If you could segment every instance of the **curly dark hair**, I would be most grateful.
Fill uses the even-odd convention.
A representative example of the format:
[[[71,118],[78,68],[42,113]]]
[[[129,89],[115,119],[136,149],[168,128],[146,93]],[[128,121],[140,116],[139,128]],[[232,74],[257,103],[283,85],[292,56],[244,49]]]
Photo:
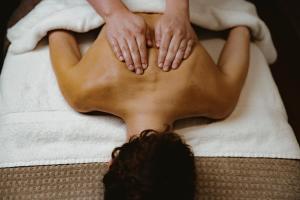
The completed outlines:
[[[112,154],[112,163],[103,179],[105,190],[104,199],[107,200],[194,200],[196,174],[195,169],[194,156],[190,148],[181,138],[178,134],[171,132],[158,133],[152,130],[145,130],[138,136],[133,137],[126,143],[119,147],[115,148]]]

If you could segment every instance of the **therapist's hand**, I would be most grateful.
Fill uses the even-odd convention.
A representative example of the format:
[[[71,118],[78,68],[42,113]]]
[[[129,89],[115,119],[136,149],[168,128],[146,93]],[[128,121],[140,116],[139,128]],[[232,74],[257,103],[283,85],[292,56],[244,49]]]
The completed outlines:
[[[181,63],[183,59],[188,58],[191,53],[194,44],[197,40],[197,36],[191,25],[188,13],[184,11],[180,11],[175,9],[166,10],[160,18],[155,27],[155,37],[156,45],[159,49],[158,66],[164,71],[168,71],[171,69],[177,69]]]
[[[152,46],[150,31],[148,26],[143,18],[127,10],[123,10],[116,12],[106,18],[106,25],[107,37],[110,44],[115,54],[120,61],[125,61],[127,66],[129,70],[133,71],[137,74],[143,74],[144,70],[148,67],[147,46]]]

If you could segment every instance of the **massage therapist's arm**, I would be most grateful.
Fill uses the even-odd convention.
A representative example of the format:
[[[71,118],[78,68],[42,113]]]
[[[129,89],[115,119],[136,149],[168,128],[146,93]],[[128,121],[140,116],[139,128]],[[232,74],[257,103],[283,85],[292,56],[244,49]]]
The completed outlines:
[[[193,46],[197,40],[197,36],[191,25],[190,21],[189,12],[189,0],[166,0],[166,6],[165,11],[161,17],[155,27],[155,34],[156,46],[160,48],[159,50],[158,65],[161,68],[165,71],[169,71],[170,69],[174,69],[178,68],[183,59],[188,58],[192,51]]]
[[[123,3],[119,0],[87,0],[94,8],[104,19],[107,25],[106,29],[107,31],[106,35],[112,49],[117,57],[121,61],[125,61],[127,66],[129,70],[133,71],[138,74],[142,74],[148,65],[147,50],[147,43],[150,47],[152,44],[149,28],[143,18],[130,12]]]

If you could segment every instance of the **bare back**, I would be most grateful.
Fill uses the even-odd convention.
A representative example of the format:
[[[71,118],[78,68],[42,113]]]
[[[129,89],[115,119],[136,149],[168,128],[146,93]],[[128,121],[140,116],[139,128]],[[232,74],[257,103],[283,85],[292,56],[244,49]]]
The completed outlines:
[[[85,55],[81,58],[78,48],[72,41],[75,40],[73,36],[69,33],[64,32],[63,38],[70,37],[67,43],[71,48],[70,55],[73,50],[74,58],[70,58],[70,66],[66,68],[66,61],[59,61],[63,59],[68,59],[66,54],[58,53],[55,44],[59,42],[56,35],[49,37],[52,61],[61,90],[65,98],[73,108],[81,112],[99,111],[111,113],[122,118],[139,113],[150,114],[158,116],[168,121],[173,121],[180,118],[195,116],[203,116],[213,118],[222,118],[228,115],[232,110],[236,103],[246,75],[247,67],[241,66],[242,69],[237,75],[227,74],[225,70],[227,66],[222,66],[215,64],[209,55],[199,42],[197,43],[188,59],[184,60],[178,69],[167,72],[163,72],[157,65],[158,49],[154,48],[148,49],[148,53],[149,63],[148,67],[143,75],[137,75],[131,72],[126,68],[125,63],[120,62],[115,56],[105,36],[105,28],[104,26],[98,37]],[[160,15],[156,14],[143,14],[143,16],[150,27],[152,28]]]

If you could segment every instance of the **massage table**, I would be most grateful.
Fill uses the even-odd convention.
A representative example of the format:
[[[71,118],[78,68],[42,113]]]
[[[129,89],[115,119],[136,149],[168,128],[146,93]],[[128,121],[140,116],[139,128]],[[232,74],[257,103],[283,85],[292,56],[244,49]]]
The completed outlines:
[[[62,149],[56,148],[51,149],[47,141],[64,140],[58,135],[61,130],[55,129],[55,124],[61,128],[62,116],[71,117],[64,112],[72,112],[63,101],[63,98],[53,91],[58,90],[51,67],[45,60],[49,60],[47,42],[45,38],[38,43],[33,51],[22,54],[14,54],[9,48],[0,80],[0,106],[5,102],[5,108],[0,107],[0,140],[2,150],[10,150],[0,153],[0,198],[5,199],[103,199],[103,191],[102,178],[108,167],[104,157],[100,159],[87,159],[87,154],[82,154],[83,159],[70,159],[72,152],[62,153]],[[300,177],[299,146],[287,122],[285,111],[276,87],[269,70],[268,64],[261,51],[256,45],[251,44],[251,63],[245,91],[241,96],[240,105],[229,118],[230,124],[234,126],[231,130],[243,132],[242,128],[255,135],[255,131],[261,132],[267,136],[238,138],[238,134],[231,134],[229,138],[223,137],[224,146],[210,138],[218,136],[222,138],[222,130],[229,129],[225,125],[215,124],[203,119],[194,119],[192,124],[189,120],[183,120],[175,124],[175,131],[180,133],[189,132],[185,139],[190,142],[198,156],[196,156],[197,182],[197,199],[300,199]],[[249,113],[250,106],[242,106],[253,94],[254,98],[248,101],[253,103],[257,97],[253,90],[258,87],[269,89],[272,96],[264,95],[266,104],[261,105],[260,114],[266,117],[270,117],[270,120],[258,119],[256,128],[245,126],[248,122],[253,125],[253,116],[250,115],[240,122],[237,118],[244,113]],[[61,105],[52,105],[52,113],[61,106],[66,110],[49,115],[49,105],[44,105],[38,97],[26,96],[26,90],[28,94],[41,95],[41,91],[48,89],[48,98],[59,98]],[[214,59],[216,59],[224,43],[224,39],[204,39],[202,42]],[[40,90],[28,85],[21,85],[32,78],[28,70],[52,74],[48,76],[36,77],[42,84]],[[93,31],[79,36],[82,51],[86,50],[98,32]],[[16,91],[24,91],[23,99],[13,99],[4,102],[3,94],[19,97]],[[83,119],[87,123],[92,121],[95,116],[88,116],[88,120],[83,116],[71,113],[76,123]],[[50,137],[39,136],[39,131],[45,127],[54,134]],[[267,82],[257,81],[262,84],[253,86],[253,80],[259,80],[259,72],[266,76]],[[201,131],[208,134],[200,135],[201,141],[194,139],[200,125]],[[17,139],[9,141],[1,140],[9,138],[7,131],[14,133]],[[89,140],[78,133],[79,138],[72,138],[72,134],[63,136],[75,140]],[[271,144],[280,144],[284,147],[278,147],[279,151],[269,149]],[[242,145],[229,149],[230,144],[229,139]],[[30,104],[26,109],[20,110],[22,100]],[[218,131],[213,132],[205,126],[216,126],[220,126]],[[124,130],[124,125],[119,121],[114,121],[114,125]],[[29,5],[23,2],[16,13],[22,16],[22,5]],[[256,146],[261,149],[246,153],[252,146]],[[40,146],[27,148],[30,141]],[[42,145],[48,145],[48,151],[43,153]],[[37,66],[33,63],[47,63],[45,66]],[[282,138],[281,132],[286,132],[287,139]],[[7,84],[14,91],[7,93]],[[54,123],[50,128],[42,123]],[[124,138],[118,138],[117,144],[121,144]],[[247,147],[244,152],[240,151],[243,144]],[[254,144],[246,142],[245,138],[249,138]],[[20,66],[26,62],[34,65]],[[15,76],[15,82],[7,77]],[[34,127],[26,131],[30,123]],[[108,132],[113,132],[115,127],[111,127]],[[57,150],[57,155],[48,152]],[[238,127],[236,123],[246,123]],[[56,159],[63,154],[62,160]],[[47,161],[38,160],[39,156]],[[260,129],[264,125],[269,128]],[[38,113],[37,117],[30,117]],[[64,149],[68,151],[74,147]],[[51,86],[43,88],[46,84]],[[115,131],[120,134],[125,132]],[[30,90],[38,90],[34,93]],[[27,109],[28,113],[23,116]],[[260,144],[265,141],[266,145]],[[271,108],[265,107],[269,104]],[[74,122],[67,125],[72,126]],[[220,153],[222,150],[227,153]],[[37,123],[37,118],[41,119]],[[9,142],[11,146],[7,145],[3,148]],[[254,70],[263,70],[258,72]],[[30,156],[34,151],[34,155]]]

